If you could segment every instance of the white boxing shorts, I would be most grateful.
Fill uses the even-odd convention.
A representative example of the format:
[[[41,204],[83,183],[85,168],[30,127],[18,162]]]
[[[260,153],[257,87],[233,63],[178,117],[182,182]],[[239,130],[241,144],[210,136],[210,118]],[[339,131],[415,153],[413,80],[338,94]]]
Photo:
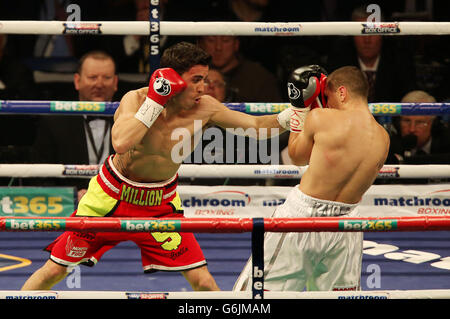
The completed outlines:
[[[362,263],[363,232],[266,232],[264,239],[264,290],[275,291],[320,291],[343,290],[360,290],[360,283]],[[273,217],[340,217],[358,217],[357,204],[348,204],[337,202],[317,199],[303,194],[296,185],[289,193],[284,203],[275,210]],[[252,279],[252,262],[250,258],[236,282],[233,291],[251,291]]]

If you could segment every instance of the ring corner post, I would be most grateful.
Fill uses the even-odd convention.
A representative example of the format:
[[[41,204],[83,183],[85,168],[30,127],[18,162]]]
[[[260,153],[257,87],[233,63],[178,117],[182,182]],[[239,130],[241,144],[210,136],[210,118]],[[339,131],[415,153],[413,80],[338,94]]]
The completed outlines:
[[[252,299],[264,299],[264,218],[253,218],[252,241]]]

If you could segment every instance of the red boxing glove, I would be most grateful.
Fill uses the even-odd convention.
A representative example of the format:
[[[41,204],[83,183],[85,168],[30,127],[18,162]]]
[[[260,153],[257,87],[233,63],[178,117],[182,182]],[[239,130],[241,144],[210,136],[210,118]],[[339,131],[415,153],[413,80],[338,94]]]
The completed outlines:
[[[144,102],[135,115],[135,117],[149,128],[155,121],[164,108],[164,106],[170,98],[184,90],[187,85],[186,83],[177,72],[170,68],[163,68],[155,70],[152,75],[149,82],[149,86],[147,96]]]
[[[159,104],[159,105],[164,106],[168,99],[184,90],[186,87],[186,83],[177,72],[170,68],[161,68],[154,71],[150,79],[149,84],[149,88],[147,96],[152,100]]]
[[[314,96],[314,100],[312,101],[310,105],[312,110],[316,108],[327,108],[327,99],[324,93],[326,86],[327,77],[325,74],[321,74],[320,79],[318,79],[318,81],[320,89],[320,93],[318,96]]]
[[[320,84],[320,100],[318,95],[318,98],[317,96],[314,102],[312,103],[311,108],[312,109],[319,107],[322,108],[327,108],[327,99],[324,93],[326,86],[327,81],[327,77],[326,75],[322,73],[320,76],[319,82]]]

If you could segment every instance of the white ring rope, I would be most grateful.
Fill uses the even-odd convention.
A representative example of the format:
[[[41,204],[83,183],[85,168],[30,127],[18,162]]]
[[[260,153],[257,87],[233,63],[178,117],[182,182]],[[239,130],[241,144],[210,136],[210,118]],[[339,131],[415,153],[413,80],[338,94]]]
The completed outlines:
[[[254,22],[194,22],[160,21],[160,35],[192,36],[197,35],[229,35],[252,36],[313,36],[330,35],[345,36],[378,34],[399,35],[441,35],[450,34],[450,22],[381,22],[377,23],[357,22],[280,22],[276,23]],[[149,22],[145,21],[49,21],[27,20],[0,20],[0,33],[13,34],[44,34],[53,35],[64,34],[83,35],[87,34],[100,35],[150,35]]]
[[[260,178],[293,179],[300,178],[306,170],[308,166],[282,165],[239,165],[235,164],[231,165],[183,164],[178,171],[181,178]],[[75,165],[53,164],[0,164],[0,177],[16,177],[20,178],[41,177],[56,177],[60,178],[73,177],[83,177],[90,178],[98,173],[99,165]],[[433,179],[446,178],[450,178],[450,165],[384,165],[380,171],[378,177],[383,178],[428,178]]]
[[[202,292],[198,291],[192,292],[137,292],[115,291],[23,291],[5,290],[0,292],[0,299],[187,299],[252,299],[252,292],[230,291]],[[450,299],[450,290],[442,289],[437,289],[433,290],[403,290],[357,291],[330,291],[302,292],[289,291],[285,292],[266,291],[264,294],[264,300],[271,299]]]

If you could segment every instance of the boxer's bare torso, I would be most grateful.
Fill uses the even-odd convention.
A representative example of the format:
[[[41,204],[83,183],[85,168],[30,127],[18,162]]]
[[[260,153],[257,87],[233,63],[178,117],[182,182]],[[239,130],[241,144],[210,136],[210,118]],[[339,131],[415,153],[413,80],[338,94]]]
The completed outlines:
[[[148,87],[128,92],[123,98],[114,116],[115,121],[112,131],[112,142],[117,154],[113,158],[114,164],[121,174],[130,179],[137,182],[154,182],[167,180],[175,175],[180,166],[180,146],[183,141],[190,143],[190,150],[194,150],[194,130],[199,126],[194,123],[201,123],[202,128],[208,125],[216,125],[226,128],[278,128],[283,130],[279,124],[276,115],[258,116],[251,116],[247,114],[231,110],[214,98],[204,94],[205,80],[208,74],[208,66],[196,65],[182,75],[187,84],[186,89],[169,100],[164,109],[149,129],[133,116],[142,104],[147,95]]]
[[[310,164],[302,178],[299,187],[303,193],[316,198],[353,204],[359,202],[362,196],[373,183],[386,159],[389,147],[389,137],[385,129],[376,122],[366,103],[357,100],[338,109],[333,108],[312,110],[305,121],[305,131],[299,134],[291,134],[289,145],[289,151],[294,163],[298,165]],[[334,103],[329,98],[329,105]]]

